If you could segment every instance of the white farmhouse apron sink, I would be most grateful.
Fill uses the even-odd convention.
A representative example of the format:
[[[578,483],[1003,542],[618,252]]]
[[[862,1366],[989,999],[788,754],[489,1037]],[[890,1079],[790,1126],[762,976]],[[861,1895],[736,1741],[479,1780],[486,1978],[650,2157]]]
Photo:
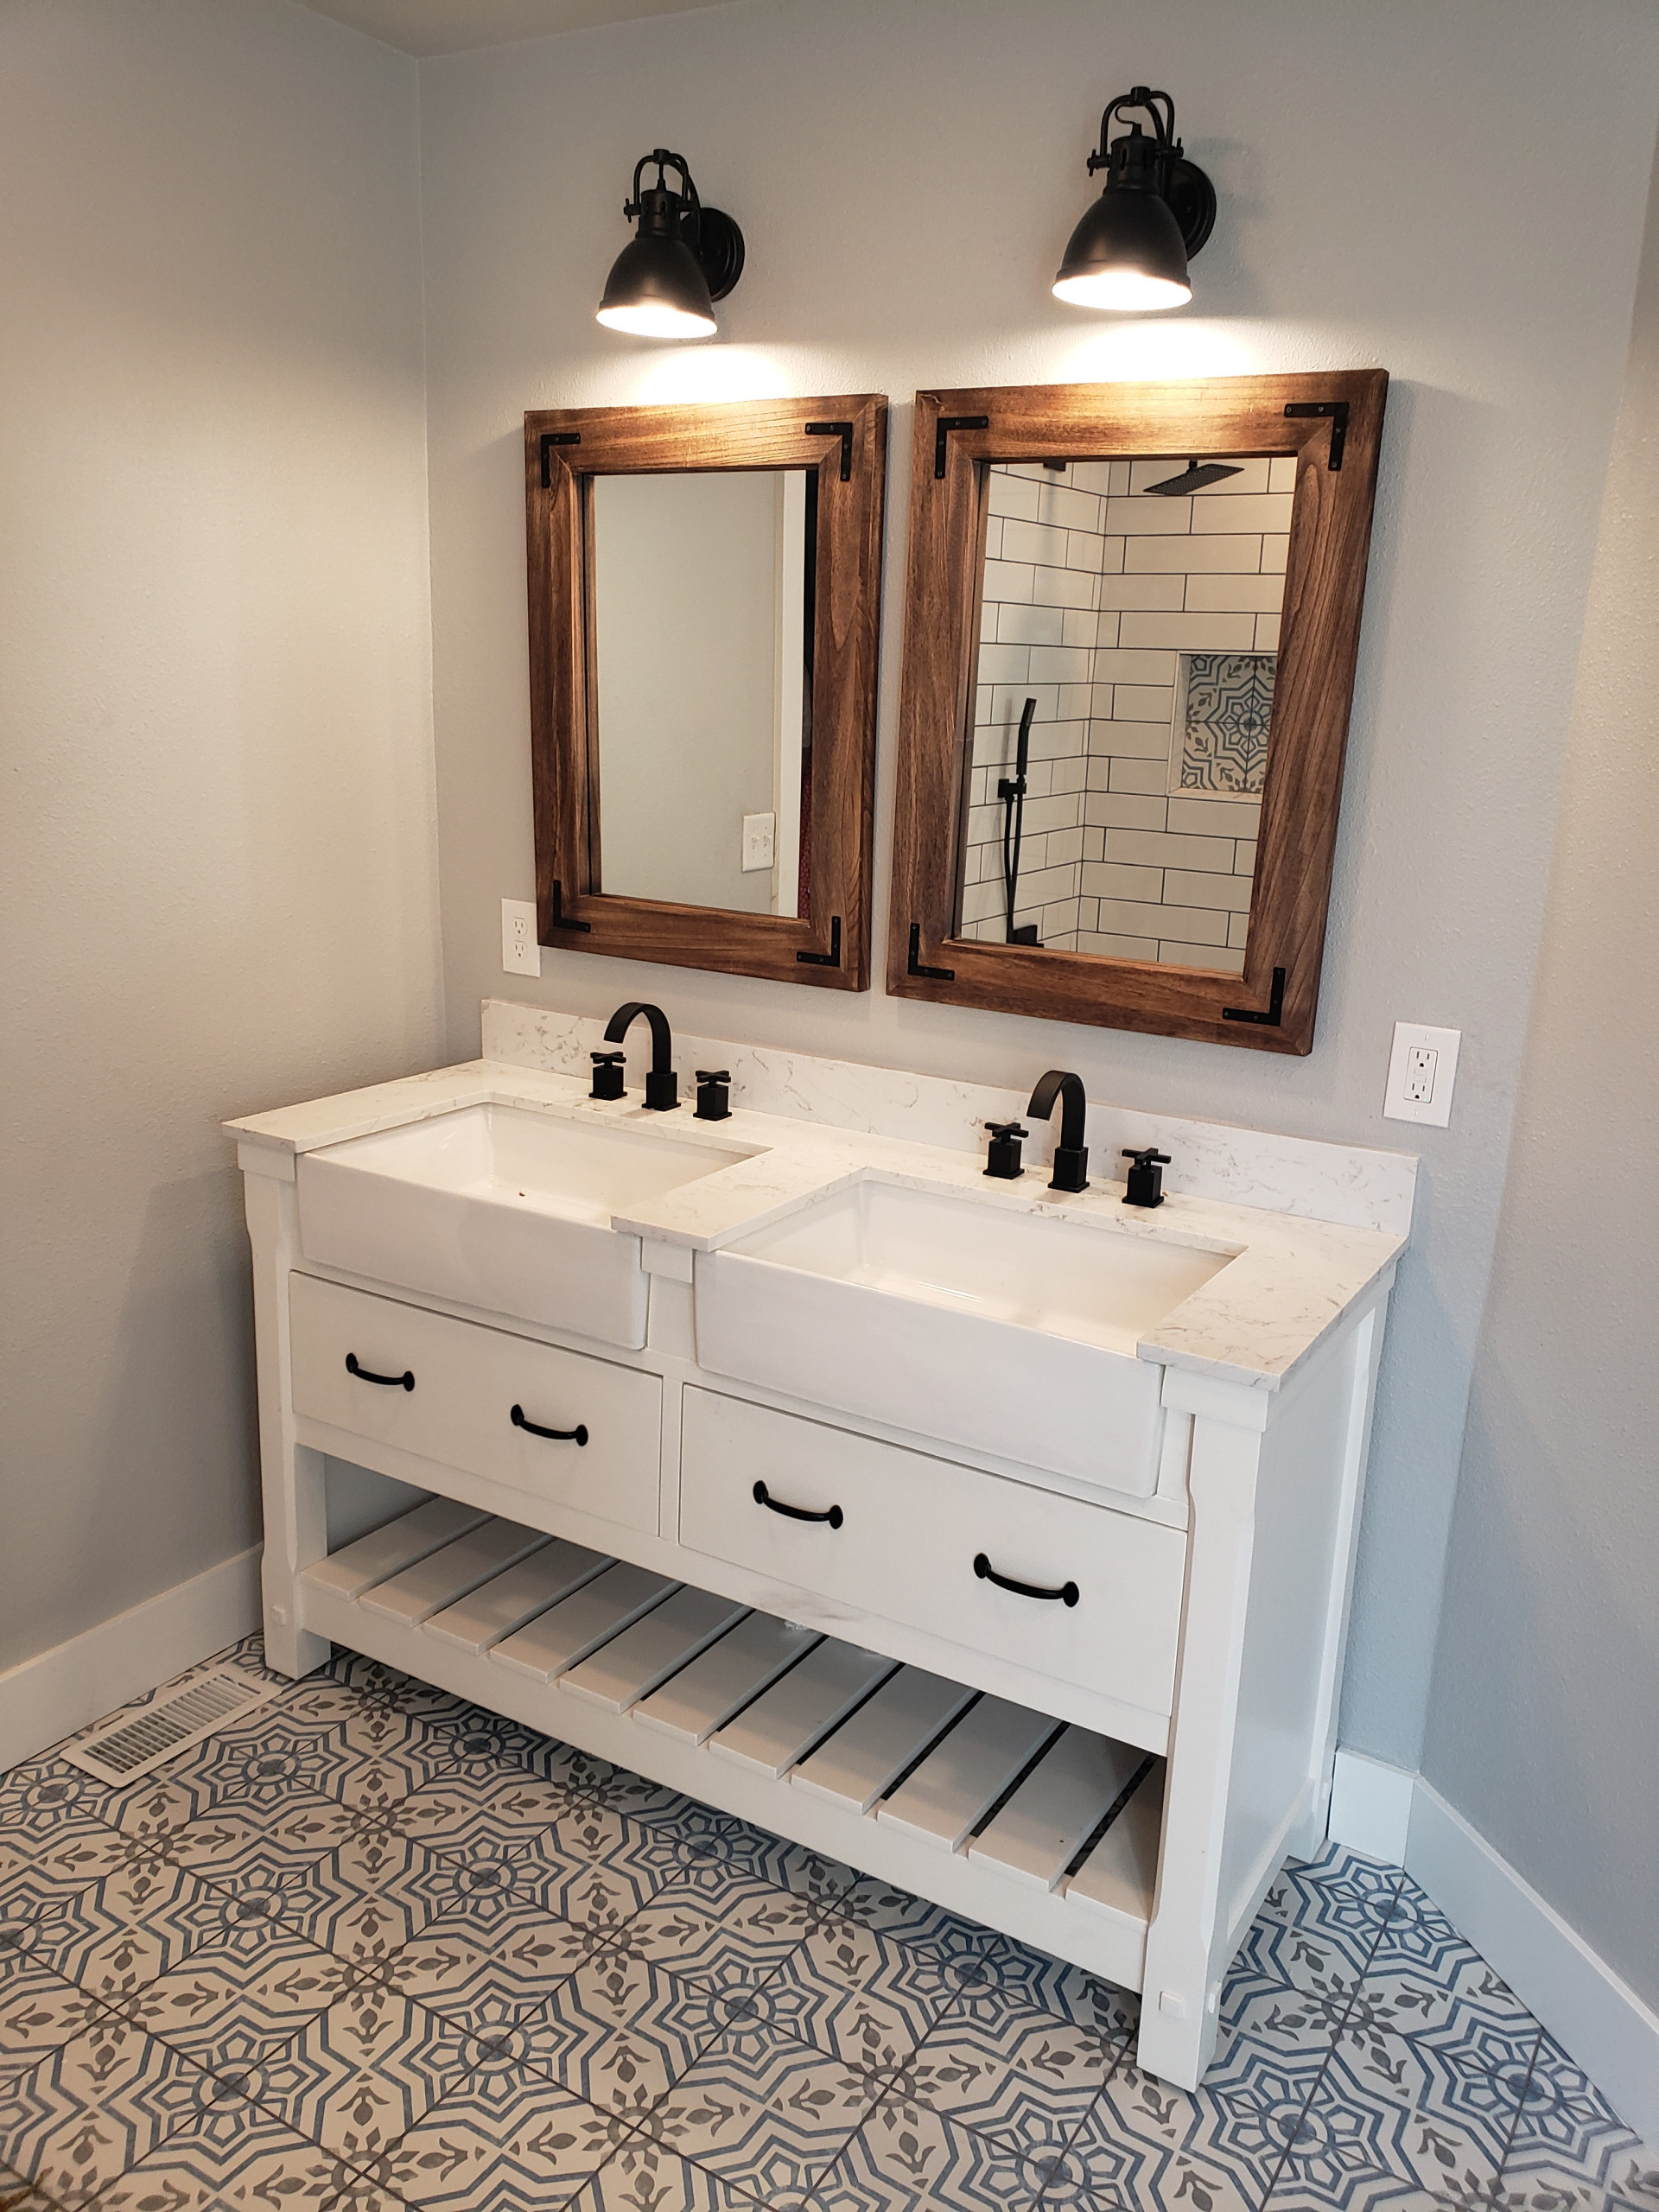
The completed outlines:
[[[710,1370],[1136,1497],[1156,1487],[1162,1368],[1137,1359],[1137,1341],[1227,1264],[1230,1255],[866,1179],[695,1262],[697,1361]]]
[[[661,1135],[635,1125],[609,1128],[495,1103],[466,1108],[302,1154],[296,1170],[300,1241],[306,1258],[323,1265],[636,1350],[645,1344],[647,1289],[639,1236],[613,1230],[611,1217],[751,1155],[751,1150]]]

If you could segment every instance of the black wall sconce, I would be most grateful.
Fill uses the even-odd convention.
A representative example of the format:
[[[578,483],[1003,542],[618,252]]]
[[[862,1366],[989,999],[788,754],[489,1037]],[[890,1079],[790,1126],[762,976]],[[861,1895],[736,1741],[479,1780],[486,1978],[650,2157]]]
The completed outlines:
[[[628,220],[638,222],[638,232],[612,267],[596,317],[601,324],[637,335],[677,339],[711,335],[718,327],[712,304],[729,295],[743,270],[744,241],[737,223],[721,211],[702,205],[684,157],[658,148],[636,163],[632,195],[622,211]],[[642,172],[654,164],[657,182],[641,190]],[[682,189],[670,189],[665,178],[670,168],[677,172]]]
[[[1183,304],[1192,296],[1187,264],[1211,235],[1217,206],[1214,187],[1206,174],[1185,157],[1181,143],[1174,137],[1173,100],[1168,93],[1138,86],[1112,101],[1103,114],[1098,150],[1088,157],[1089,175],[1106,169],[1106,186],[1071,234],[1052,288],[1055,296],[1070,303],[1117,311],[1152,312]],[[1131,115],[1125,134],[1108,141],[1112,121],[1133,110],[1143,111],[1153,125],[1150,137]]]

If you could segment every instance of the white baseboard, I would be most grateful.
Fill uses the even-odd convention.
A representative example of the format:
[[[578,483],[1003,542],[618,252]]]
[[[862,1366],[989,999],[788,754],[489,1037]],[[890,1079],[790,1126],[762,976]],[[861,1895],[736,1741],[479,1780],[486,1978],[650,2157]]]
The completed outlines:
[[[1416,1777],[1402,1770],[1358,1753],[1338,1748],[1336,1758],[1328,1824],[1329,1837],[1365,1854],[1395,1865],[1405,1865]]]
[[[1529,1883],[1421,1777],[1341,1749],[1337,1755],[1329,1832],[1333,1840],[1405,1868],[1601,2090],[1628,2126],[1650,2140],[1659,2139],[1659,2013],[1656,2013]]]
[[[260,1622],[260,1547],[255,1547],[0,1675],[0,1772],[10,1769],[256,1629]]]

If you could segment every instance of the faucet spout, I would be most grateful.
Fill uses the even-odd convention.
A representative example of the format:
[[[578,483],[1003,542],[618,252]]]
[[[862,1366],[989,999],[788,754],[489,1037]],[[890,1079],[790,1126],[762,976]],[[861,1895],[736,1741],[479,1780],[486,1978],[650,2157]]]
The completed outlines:
[[[604,1032],[607,1043],[621,1045],[632,1022],[641,1015],[647,1020],[652,1040],[652,1065],[646,1079],[645,1104],[648,1111],[671,1110],[677,1107],[677,1079],[672,1066],[671,1034],[668,1020],[660,1008],[652,1003],[636,1001],[625,1004],[615,1011]]]
[[[1050,1188],[1069,1193],[1079,1193],[1087,1188],[1087,1149],[1084,1144],[1086,1099],[1081,1078],[1075,1072],[1050,1070],[1037,1082],[1027,1110],[1031,1118],[1051,1119],[1057,1099],[1062,1107],[1060,1137],[1053,1150]]]

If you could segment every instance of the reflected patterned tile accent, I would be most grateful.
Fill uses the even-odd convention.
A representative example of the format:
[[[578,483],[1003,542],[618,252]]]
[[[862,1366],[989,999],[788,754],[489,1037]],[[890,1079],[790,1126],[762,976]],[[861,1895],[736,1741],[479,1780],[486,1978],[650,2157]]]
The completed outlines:
[[[1659,2212],[1659,2158],[1646,2151],[1492,1971],[1400,1871],[1334,1849],[1278,1877],[1225,1984],[1217,2063],[1192,2096],[1143,2076],[1132,2063],[1138,1999],[995,1932],[375,1664],[340,1653],[327,1669],[143,1783],[114,1791],[48,1755],[0,1780],[0,2212],[269,2212],[275,2203],[353,2212]],[[229,1662],[258,1667],[257,1640]]]

